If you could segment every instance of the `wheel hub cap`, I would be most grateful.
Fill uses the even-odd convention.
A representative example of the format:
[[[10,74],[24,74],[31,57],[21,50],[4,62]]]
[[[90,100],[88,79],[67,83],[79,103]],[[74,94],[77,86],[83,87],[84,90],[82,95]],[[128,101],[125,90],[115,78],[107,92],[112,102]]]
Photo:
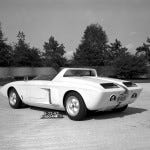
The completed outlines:
[[[13,91],[13,93],[11,93],[9,99],[11,104],[14,105],[16,104],[16,95]]]
[[[68,98],[67,103],[67,112],[72,116],[76,116],[78,114],[80,106],[79,107],[79,102],[77,98],[73,96],[72,96]]]

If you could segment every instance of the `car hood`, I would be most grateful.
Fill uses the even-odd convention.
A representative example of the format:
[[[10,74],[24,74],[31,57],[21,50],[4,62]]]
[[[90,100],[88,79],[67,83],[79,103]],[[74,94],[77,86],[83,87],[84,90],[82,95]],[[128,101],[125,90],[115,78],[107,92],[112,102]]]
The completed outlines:
[[[3,96],[7,96],[7,91],[9,87],[11,87],[19,85],[24,85],[25,81],[13,81],[15,82],[11,82],[6,84],[0,88],[0,94],[1,92]]]

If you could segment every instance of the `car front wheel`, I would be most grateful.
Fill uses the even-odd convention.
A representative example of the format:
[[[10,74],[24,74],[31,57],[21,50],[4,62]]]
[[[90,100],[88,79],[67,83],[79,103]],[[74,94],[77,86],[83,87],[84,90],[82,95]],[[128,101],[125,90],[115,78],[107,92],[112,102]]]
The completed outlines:
[[[65,107],[67,114],[68,115],[70,119],[80,121],[78,120],[83,120],[85,117],[87,113],[87,109],[83,99],[81,95],[76,92],[72,92],[68,93],[65,99]]]
[[[16,90],[15,89],[11,89],[8,96],[9,102],[9,103],[11,107],[16,109],[21,107],[22,102]]]

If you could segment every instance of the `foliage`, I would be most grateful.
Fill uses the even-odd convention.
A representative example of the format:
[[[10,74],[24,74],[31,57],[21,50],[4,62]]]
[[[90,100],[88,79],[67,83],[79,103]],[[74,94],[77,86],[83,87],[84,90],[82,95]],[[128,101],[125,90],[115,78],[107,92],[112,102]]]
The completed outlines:
[[[40,50],[34,47],[33,47],[29,49],[28,55],[28,59],[31,67],[38,67],[44,65],[42,63],[41,54]]]
[[[64,48],[65,48],[63,44],[59,44],[54,38],[55,37],[51,36],[48,41],[49,42],[45,42],[43,46],[44,48],[44,52],[43,57],[44,55],[45,65],[47,66],[51,66],[55,68],[56,69],[60,68],[58,67],[62,67],[64,66],[66,62],[66,58],[64,56],[65,52]]]
[[[106,51],[107,43],[108,41],[107,36],[105,32],[102,27],[98,24],[92,24],[88,26],[87,27],[84,32],[84,34],[82,38],[81,42],[76,50],[76,51],[73,56],[73,64],[83,66],[95,66],[104,65],[105,63]]]
[[[120,56],[122,57],[118,57],[114,63],[115,75],[116,76],[119,78],[124,78],[131,79],[136,78],[142,75],[145,75],[147,72],[147,68],[146,63],[143,58],[143,56],[137,56],[129,54],[125,55]]]
[[[11,46],[5,42],[8,40],[5,38],[4,39],[4,35],[2,31],[1,24],[0,25],[0,66],[4,67],[9,66],[13,65],[12,64],[12,55],[13,55]]]
[[[92,24],[86,27],[81,42],[73,55],[71,62],[67,61],[64,56],[65,52],[65,48],[63,44],[59,44],[52,35],[49,39],[47,43],[46,41],[43,46],[44,51],[42,54],[38,48],[32,47],[26,42],[24,33],[19,31],[17,36],[18,40],[13,47],[7,43],[7,39],[5,38],[1,27],[1,22],[0,24],[0,66],[4,67],[11,66],[27,66],[31,67],[42,66],[50,66],[56,69],[66,66],[68,62],[68,64],[83,66],[94,66],[113,65],[116,71],[116,74],[118,77],[133,78],[146,73],[146,62],[150,62],[150,38],[147,38],[146,42],[141,45],[135,50],[137,51],[135,56],[130,54],[129,53],[126,47],[123,47],[121,42],[117,38],[114,43],[106,44],[108,43],[108,39],[106,34],[102,27],[98,24]]]
[[[137,50],[136,55],[143,55],[148,62],[150,62],[150,38],[147,38],[146,43],[143,43],[143,45],[138,47],[136,50],[136,52]]]
[[[15,44],[14,49],[14,65],[17,66],[31,66],[29,67],[37,66],[41,66],[41,64],[40,51],[36,48],[32,47],[34,48],[29,47],[31,46],[25,42],[25,37],[24,33],[19,31],[18,36],[17,34],[18,40],[19,41]]]
[[[117,38],[114,43],[110,43],[110,45],[108,47],[108,54],[107,52],[108,56],[108,59],[107,57],[108,64],[112,65],[115,60],[120,57],[126,55],[130,53],[126,51],[129,50],[125,47],[123,47],[121,41],[120,42]]]

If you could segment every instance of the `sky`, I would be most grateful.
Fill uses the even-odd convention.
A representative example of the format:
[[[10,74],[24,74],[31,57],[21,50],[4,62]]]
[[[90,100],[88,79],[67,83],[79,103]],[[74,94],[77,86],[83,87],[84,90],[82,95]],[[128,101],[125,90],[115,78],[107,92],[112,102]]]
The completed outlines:
[[[48,40],[50,36],[54,36],[57,41],[61,44],[64,44],[66,53],[66,57],[70,58],[72,54],[76,49],[80,43],[85,29],[89,25],[93,23],[98,23],[102,26],[106,33],[109,39],[109,43],[114,42],[116,38],[122,42],[122,44],[128,48],[130,52],[134,53],[136,48],[146,41],[147,37],[150,37],[150,0],[0,0],[0,20],[5,37],[8,37],[8,42],[12,43],[18,41],[16,36],[19,31],[23,31],[26,36],[26,42],[30,43],[30,45],[38,48],[42,50],[44,42]]]

